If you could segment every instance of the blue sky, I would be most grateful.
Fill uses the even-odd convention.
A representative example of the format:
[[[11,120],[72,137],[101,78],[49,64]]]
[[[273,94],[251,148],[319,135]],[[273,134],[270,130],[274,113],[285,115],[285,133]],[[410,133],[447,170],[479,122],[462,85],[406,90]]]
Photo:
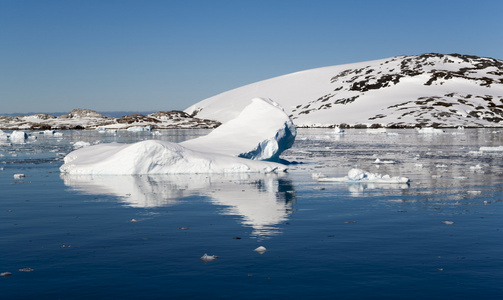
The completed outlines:
[[[169,1],[43,0],[0,0],[0,113],[29,112],[67,112],[74,108],[87,108],[99,111],[136,111],[181,110],[208,97],[243,85],[293,72],[320,67],[386,58],[398,55],[412,55],[430,52],[468,54],[503,59],[503,26],[501,20],[503,0],[371,1],[354,0],[342,1],[279,1],[269,0],[239,1],[207,1],[191,0]]]

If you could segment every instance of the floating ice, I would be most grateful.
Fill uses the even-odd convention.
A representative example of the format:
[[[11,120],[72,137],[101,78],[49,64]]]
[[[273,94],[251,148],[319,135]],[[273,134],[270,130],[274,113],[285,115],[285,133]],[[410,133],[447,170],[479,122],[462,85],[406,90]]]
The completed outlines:
[[[11,141],[17,143],[23,143],[28,137],[27,133],[26,133],[23,131],[13,131],[9,138],[10,138]]]
[[[216,260],[219,257],[215,255],[208,255],[205,253],[200,259],[204,262],[206,263],[209,262]]]
[[[153,140],[144,141],[129,145],[114,143],[93,146],[71,152],[64,159],[65,164],[60,168],[61,173],[76,174],[96,174],[119,175],[148,174],[226,173],[253,172],[258,173],[283,172],[287,168],[281,164],[257,160],[277,160],[281,152],[292,146],[297,130],[283,109],[271,100],[255,98],[242,112],[238,117],[222,125],[208,135],[178,144],[165,141]]]
[[[425,128],[417,129],[417,132],[421,134],[440,134],[444,133],[444,130],[440,129],[439,129],[428,127]]]
[[[178,144],[159,140],[148,140],[132,144],[109,143],[96,145],[76,150],[67,155],[64,159],[64,163],[60,168],[60,172],[69,174],[118,175],[151,174],[226,173],[238,173],[242,172],[261,173],[282,172],[286,171],[286,166],[278,163],[252,160],[232,156],[213,153],[208,153],[190,150]]]
[[[135,126],[127,128],[127,131],[134,132],[151,132],[152,128],[151,126]]]
[[[13,175],[14,179],[21,179],[25,177],[25,174],[15,174]]]
[[[387,132],[388,131],[384,128],[373,128],[371,129],[367,129],[366,132],[368,134],[386,134]]]
[[[317,180],[323,182],[337,182],[360,183],[388,183],[392,184],[403,183],[407,183],[411,180],[405,177],[392,177],[389,175],[383,175],[374,173],[370,173],[362,170],[354,168],[348,172],[348,176],[342,177],[334,177],[332,178],[320,176]]]
[[[480,146],[479,151],[484,152],[498,152],[503,151],[503,146],[494,146],[496,147],[484,146],[486,147],[481,147]]]
[[[0,272],[0,276],[6,278],[12,275],[12,273],[10,272],[2,272],[1,274]]]
[[[89,142],[79,141],[75,143],[74,143],[73,147],[76,149],[80,148],[89,147],[90,145],[90,143]]]
[[[381,160],[378,158],[372,163],[375,164],[395,164],[395,161],[389,160]]]
[[[443,224],[449,225],[453,225],[455,223],[452,221],[442,221]]]
[[[255,249],[254,250],[254,251],[260,253],[258,254],[262,254],[266,252],[267,250],[264,246],[260,246]]]
[[[334,133],[337,134],[342,134],[344,133],[344,129],[341,129],[341,128],[337,126],[338,127],[334,127]]]
[[[28,267],[26,268],[22,268],[17,271],[21,272],[32,272],[35,270],[33,269]]]
[[[282,152],[292,146],[294,142],[296,134],[296,128],[292,121],[280,106],[270,99],[254,98],[248,106],[240,113],[238,117],[223,124],[206,136],[201,137],[180,143],[183,146],[190,149],[216,153],[227,154],[257,160],[277,160]]]

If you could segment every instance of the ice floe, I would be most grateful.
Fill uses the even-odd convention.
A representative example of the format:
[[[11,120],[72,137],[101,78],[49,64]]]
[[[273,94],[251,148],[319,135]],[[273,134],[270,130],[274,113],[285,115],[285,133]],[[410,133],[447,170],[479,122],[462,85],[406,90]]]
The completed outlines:
[[[255,249],[253,250],[256,252],[260,254],[262,254],[266,252],[267,250],[264,246],[260,246]]]
[[[381,183],[400,184],[407,183],[411,180],[405,177],[393,177],[389,175],[383,175],[375,173],[371,173],[360,169],[354,168],[349,171],[347,176],[343,177],[330,177],[318,176],[317,180],[321,182],[336,182],[359,183]]]
[[[425,128],[423,128],[417,129],[417,132],[421,134],[440,134],[444,133],[444,130],[435,128],[427,127]]]
[[[219,258],[217,257],[219,256],[213,255],[209,255],[205,253],[200,259],[204,262],[205,262],[205,263],[214,261]]]
[[[484,146],[479,148],[479,151],[484,152],[499,152],[503,151],[503,146]]]

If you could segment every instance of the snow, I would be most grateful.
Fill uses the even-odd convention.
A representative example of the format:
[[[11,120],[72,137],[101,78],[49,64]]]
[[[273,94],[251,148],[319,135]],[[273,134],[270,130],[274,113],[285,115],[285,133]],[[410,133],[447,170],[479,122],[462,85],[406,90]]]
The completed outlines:
[[[296,133],[295,127],[289,118],[279,106],[271,100],[261,99],[253,99],[250,104],[236,119],[232,120],[205,136],[178,144],[170,142],[157,140],[150,140],[129,144],[110,143],[91,146],[73,151],[64,158],[64,163],[59,170],[63,173],[74,174],[96,174],[119,175],[146,174],[233,173],[247,172],[258,173],[283,172],[287,170],[284,165],[272,162],[260,161],[277,159],[282,152],[293,144]]]
[[[494,67],[483,68],[470,73],[463,71],[463,68],[472,68],[483,59],[470,63],[465,61],[461,64],[444,62],[444,58],[459,60],[453,55],[444,55],[443,57],[433,56],[425,60],[420,56],[402,56],[372,61],[313,69],[293,73],[249,84],[208,98],[187,108],[184,112],[203,118],[225,122],[235,117],[253,97],[269,97],[281,104],[298,127],[318,127],[339,126],[343,124],[354,126],[360,124],[371,126],[375,124],[386,126],[395,124],[413,127],[419,124],[430,126],[437,124],[448,127],[467,126],[503,126],[503,122],[491,119],[491,106],[499,104],[503,97],[503,86],[497,77],[489,72],[500,73],[501,69]],[[434,74],[440,72],[462,73],[464,77],[454,76],[450,78],[435,78]],[[477,78],[494,78],[490,86],[484,86],[483,81]],[[379,85],[380,80],[387,83],[381,86],[362,89],[357,86]],[[399,78],[396,83],[385,78]],[[409,75],[417,70],[420,75]],[[487,61],[496,65],[499,61]],[[481,113],[480,118],[473,113]]]
[[[209,152],[222,153],[257,160],[277,160],[282,152],[292,146],[294,142],[296,134],[296,129],[291,119],[287,116],[282,107],[270,99],[254,98],[250,102],[236,118],[223,124],[206,136],[180,143],[181,145],[190,149],[204,149]]]
[[[343,177],[324,177],[322,176],[316,179],[321,182],[336,182],[359,183],[374,183],[397,184],[407,183],[411,180],[405,177],[392,177],[389,175],[383,175],[375,173],[371,173],[360,169],[354,168],[349,171],[347,176]]]

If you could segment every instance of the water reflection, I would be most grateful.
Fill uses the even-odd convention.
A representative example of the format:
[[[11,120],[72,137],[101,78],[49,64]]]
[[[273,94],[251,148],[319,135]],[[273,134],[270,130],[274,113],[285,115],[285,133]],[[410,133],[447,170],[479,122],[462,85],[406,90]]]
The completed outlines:
[[[78,192],[93,195],[111,195],[116,197],[127,206],[146,208],[165,207],[179,204],[183,202],[183,198],[193,195],[207,197],[212,204],[224,207],[218,212],[223,215],[236,215],[240,217],[242,225],[253,228],[252,236],[270,236],[279,233],[278,225],[286,221],[293,210],[292,205],[297,198],[291,180],[286,177],[275,174],[243,174],[211,175],[153,175],[119,176],[73,175],[61,174],[65,185]]]

